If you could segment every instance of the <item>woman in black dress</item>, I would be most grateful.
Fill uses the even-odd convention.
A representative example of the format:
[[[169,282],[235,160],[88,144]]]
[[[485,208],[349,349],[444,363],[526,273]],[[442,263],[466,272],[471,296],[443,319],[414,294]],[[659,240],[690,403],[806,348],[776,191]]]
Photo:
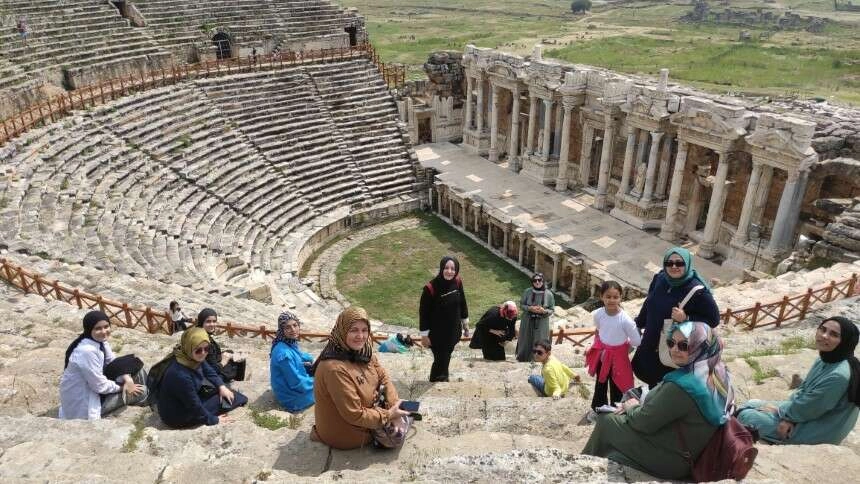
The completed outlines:
[[[448,371],[451,354],[462,335],[468,336],[468,310],[462,283],[459,277],[459,263],[455,258],[448,256],[441,258],[438,275],[424,286],[419,305],[419,325],[423,346],[431,348],[434,358],[429,380],[433,382],[448,381]]]

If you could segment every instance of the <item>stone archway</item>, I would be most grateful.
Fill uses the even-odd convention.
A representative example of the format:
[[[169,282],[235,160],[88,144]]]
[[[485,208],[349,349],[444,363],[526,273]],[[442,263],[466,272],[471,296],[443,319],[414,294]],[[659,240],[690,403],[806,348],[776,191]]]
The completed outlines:
[[[216,49],[216,58],[220,60],[232,58],[232,43],[229,36],[225,33],[219,32],[212,37],[212,42]]]

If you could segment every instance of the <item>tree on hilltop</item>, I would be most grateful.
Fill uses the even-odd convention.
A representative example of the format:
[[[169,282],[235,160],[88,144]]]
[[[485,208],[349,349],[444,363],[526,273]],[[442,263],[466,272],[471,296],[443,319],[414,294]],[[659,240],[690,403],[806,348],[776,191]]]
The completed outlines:
[[[574,0],[571,4],[571,10],[574,14],[579,13],[585,12],[590,10],[592,6],[591,0]]]

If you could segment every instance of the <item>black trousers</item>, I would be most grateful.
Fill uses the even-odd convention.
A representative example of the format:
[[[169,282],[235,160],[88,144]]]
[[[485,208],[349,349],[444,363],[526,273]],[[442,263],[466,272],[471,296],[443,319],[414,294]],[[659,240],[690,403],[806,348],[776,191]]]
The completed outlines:
[[[433,382],[442,381],[448,381],[449,373],[449,366],[450,360],[454,347],[449,345],[442,346],[433,345],[431,348],[434,358],[430,373],[429,381]]]
[[[597,365],[595,375],[595,388],[591,404],[592,409],[605,405],[611,402],[613,405],[621,400],[623,393],[612,380],[611,375],[611,370],[606,380],[602,383],[598,380],[603,362],[601,360]],[[607,389],[609,392],[610,400],[607,400]]]

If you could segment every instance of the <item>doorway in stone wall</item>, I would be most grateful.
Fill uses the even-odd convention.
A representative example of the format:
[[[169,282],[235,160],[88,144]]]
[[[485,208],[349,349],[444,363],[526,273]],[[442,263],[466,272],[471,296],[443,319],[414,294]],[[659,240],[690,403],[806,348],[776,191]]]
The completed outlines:
[[[427,117],[418,120],[418,144],[431,143],[432,141],[432,136],[431,117]]]
[[[228,59],[232,57],[232,49],[230,40],[228,35],[222,32],[217,34],[213,36],[212,41],[216,48],[216,58],[220,60],[223,59]]]
[[[349,37],[349,45],[352,46],[356,46],[357,44],[357,27],[355,26],[350,26],[345,28],[345,31],[348,33]]]

